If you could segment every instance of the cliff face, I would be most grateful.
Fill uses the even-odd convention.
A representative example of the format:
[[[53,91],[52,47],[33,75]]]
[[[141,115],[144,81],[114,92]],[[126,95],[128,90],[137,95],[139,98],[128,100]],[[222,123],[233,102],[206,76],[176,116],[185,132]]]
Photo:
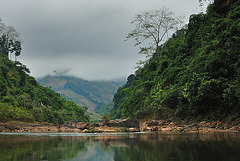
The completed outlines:
[[[190,17],[187,27],[176,32],[162,47],[161,51],[153,55],[143,67],[138,69],[135,74],[134,79],[129,86],[126,85],[119,89],[114,98],[114,107],[112,113],[113,118],[126,117],[163,119],[166,118],[173,118],[201,120],[232,120],[240,117],[240,56],[239,54],[240,46],[239,42],[240,38],[240,21],[239,17],[240,9],[240,1],[232,1],[228,5],[225,1],[215,0],[213,4],[209,5],[206,14],[201,13]],[[119,113],[116,115],[113,113]]]

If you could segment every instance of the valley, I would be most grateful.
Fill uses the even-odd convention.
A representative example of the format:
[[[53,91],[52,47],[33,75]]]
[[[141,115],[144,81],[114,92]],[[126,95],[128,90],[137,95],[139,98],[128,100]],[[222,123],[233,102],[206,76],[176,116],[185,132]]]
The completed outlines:
[[[38,83],[43,86],[46,87],[50,88],[68,100],[76,102],[78,106],[83,107],[86,111],[86,112],[90,117],[92,121],[102,120],[101,119],[101,117],[105,114],[109,113],[111,110],[113,106],[112,100],[114,95],[119,87],[125,84],[125,80],[124,79],[120,79],[109,81],[88,81],[83,79],[70,76],[51,76],[49,75],[42,78],[37,79]]]

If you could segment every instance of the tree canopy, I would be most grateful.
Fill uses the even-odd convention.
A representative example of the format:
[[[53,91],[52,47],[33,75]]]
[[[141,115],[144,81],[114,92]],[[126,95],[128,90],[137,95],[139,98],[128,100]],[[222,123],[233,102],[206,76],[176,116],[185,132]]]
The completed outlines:
[[[160,57],[153,55],[145,65],[136,71],[133,81],[126,83],[129,84],[120,88],[114,97],[114,107],[111,113],[113,118],[123,117],[149,118],[160,119],[169,118],[203,120],[232,120],[240,118],[240,57],[239,53],[240,49],[240,21],[239,17],[240,9],[240,0],[232,0],[229,6],[226,1],[216,0],[208,6],[206,14],[200,13],[191,16],[188,23],[187,28],[179,30],[163,45],[163,50],[159,51]]]

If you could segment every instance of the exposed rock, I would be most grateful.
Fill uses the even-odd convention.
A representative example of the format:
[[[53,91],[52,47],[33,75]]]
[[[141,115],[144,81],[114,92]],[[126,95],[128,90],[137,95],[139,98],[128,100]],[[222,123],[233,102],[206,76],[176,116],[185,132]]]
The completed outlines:
[[[117,120],[110,120],[107,125],[107,126],[112,127],[124,127],[124,125],[123,120],[119,119],[115,119]]]
[[[76,120],[72,120],[74,121],[69,121],[64,123],[63,126],[66,127],[72,128],[76,128],[76,124],[79,122]]]
[[[92,124],[92,127],[96,127],[107,126],[108,124],[108,122],[104,121],[102,122],[97,122]]]
[[[94,130],[95,132],[100,133],[109,133],[122,132],[118,127],[113,127],[105,126],[101,126],[99,127],[95,127]]]
[[[93,123],[93,125],[91,126],[95,127],[99,127],[100,125],[100,123]]]
[[[155,131],[159,131],[159,126],[146,126],[145,128],[140,131],[146,131],[150,132]]]
[[[115,120],[110,120],[106,122],[107,121],[105,121],[98,123],[94,123],[92,127],[94,128],[95,132],[101,132],[99,133],[106,132],[138,132],[140,131],[139,127],[140,127],[138,120],[134,119],[117,119]]]
[[[129,128],[129,132],[140,132],[140,129],[138,128]]]
[[[161,128],[161,131],[171,131],[173,129],[171,127],[167,127],[165,128]]]
[[[152,127],[146,127],[141,131],[152,131]]]
[[[147,122],[147,126],[158,126],[159,125],[159,121],[157,120],[151,120],[148,124]]]
[[[157,126],[153,126],[151,130],[152,131],[158,131],[159,128]]]
[[[119,127],[134,128],[138,128],[140,127],[139,122],[138,120],[130,118],[131,119],[126,119],[120,120],[122,119],[110,120],[107,125],[107,126],[112,127]]]
[[[135,119],[129,118],[131,119],[127,119],[123,121],[124,123],[124,127],[131,128],[139,128],[140,124],[139,126],[139,121]]]
[[[30,123],[18,122],[0,123],[0,132],[91,132],[89,133],[96,132],[101,132],[99,133],[106,132],[132,132],[147,131],[151,132],[156,131],[166,131],[189,132],[196,132],[194,131],[203,132],[236,132],[240,131],[240,119],[233,121],[224,123],[219,121],[203,121],[199,123],[188,122],[182,121],[174,122],[170,120],[166,121],[154,120],[146,121],[139,126],[138,120],[134,119],[118,119],[114,120],[110,120],[107,122],[101,122],[92,124],[74,121],[68,122],[61,126],[57,126],[52,124],[46,123]]]
[[[76,124],[76,128],[83,130],[86,129],[88,129],[92,126],[88,123],[83,123],[81,122]]]
[[[86,129],[81,132],[85,133],[88,133],[88,129]]]
[[[65,123],[64,123],[62,127],[64,127],[74,129],[79,129],[84,130],[85,129],[89,129],[91,126],[89,123],[79,122],[76,120],[72,121],[69,121]]]
[[[187,130],[194,130],[194,131],[198,130],[199,126],[196,124],[194,123],[190,125],[185,128]]]

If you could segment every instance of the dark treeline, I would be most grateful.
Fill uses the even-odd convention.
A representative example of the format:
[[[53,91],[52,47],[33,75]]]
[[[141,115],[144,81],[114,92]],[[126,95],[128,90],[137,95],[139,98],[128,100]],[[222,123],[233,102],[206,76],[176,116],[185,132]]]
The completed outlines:
[[[201,13],[190,16],[188,25],[184,28],[177,31],[167,42],[163,44],[158,52],[153,54],[146,64],[137,70],[135,74],[130,76],[126,85],[120,88],[114,98],[114,107],[110,114],[112,118],[126,117],[163,119],[166,118],[177,118],[186,119],[184,118],[199,120],[205,119],[216,120],[232,120],[240,117],[240,53],[240,0],[225,1],[221,0],[216,0],[208,6],[206,14]]]

